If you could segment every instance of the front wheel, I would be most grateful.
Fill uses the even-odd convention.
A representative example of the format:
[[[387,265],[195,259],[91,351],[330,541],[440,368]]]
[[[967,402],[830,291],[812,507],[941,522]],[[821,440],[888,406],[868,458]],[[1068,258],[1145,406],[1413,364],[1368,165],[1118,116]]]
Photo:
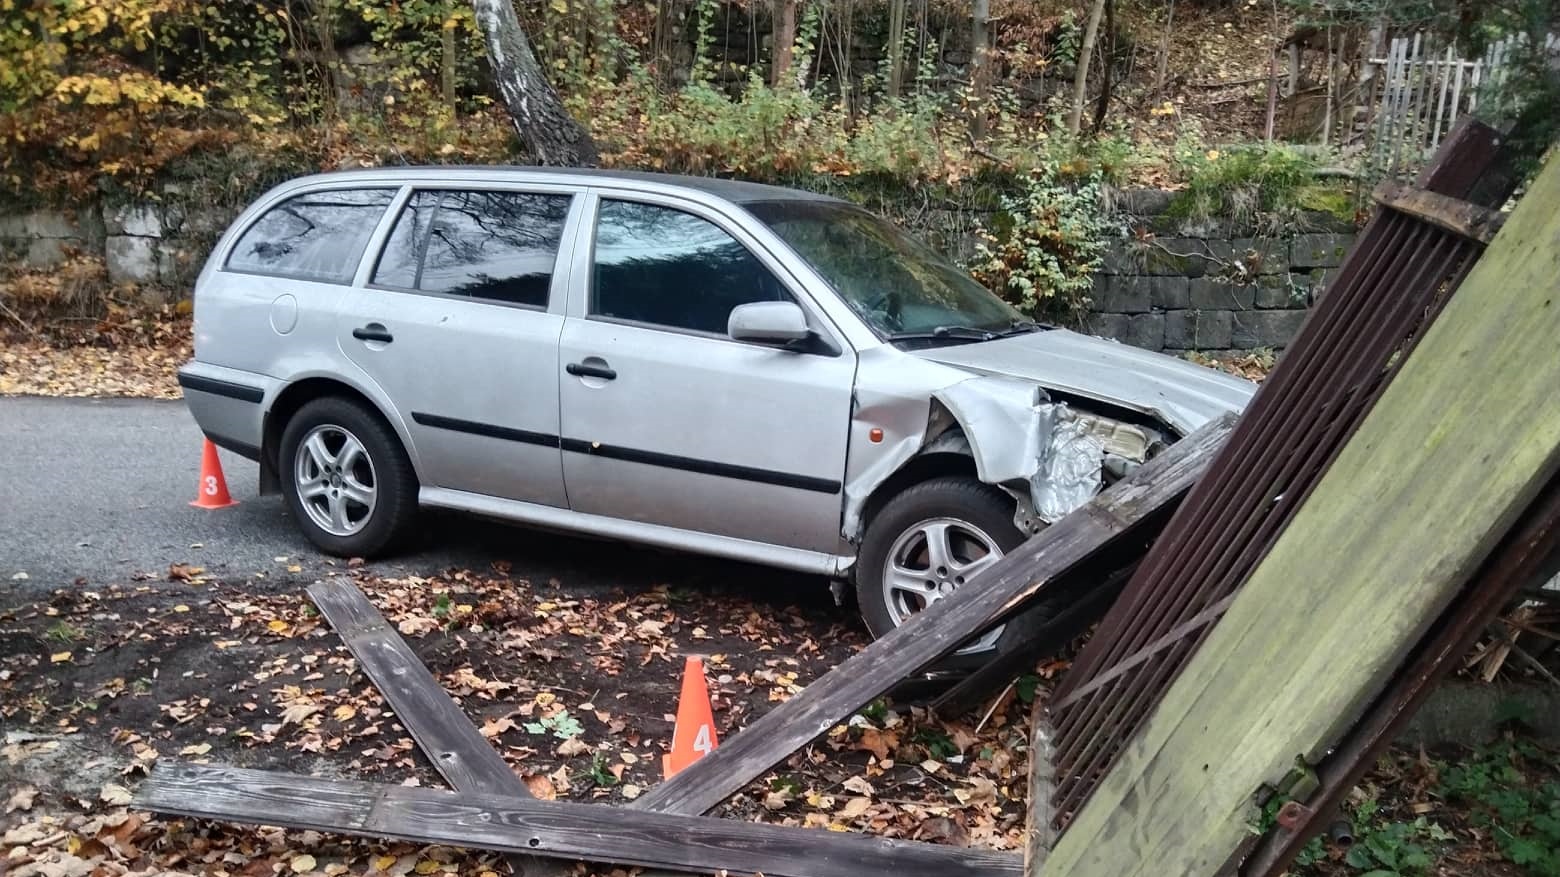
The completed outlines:
[[[881,637],[963,585],[1026,540],[1026,534],[1013,523],[1014,501],[999,489],[967,477],[941,477],[918,484],[888,501],[870,522],[863,537],[856,572],[856,591],[862,615],[874,637]],[[972,670],[991,660],[1018,631],[999,626],[981,635],[931,668],[940,671]],[[1022,615],[1025,625],[1049,618],[1054,612],[1044,605]]]
[[[394,432],[377,414],[356,401],[337,397],[323,397],[304,404],[288,423],[281,439],[279,460],[287,506],[307,538],[325,553],[347,557],[372,557],[388,551],[403,537],[416,513],[418,486],[412,467]]]

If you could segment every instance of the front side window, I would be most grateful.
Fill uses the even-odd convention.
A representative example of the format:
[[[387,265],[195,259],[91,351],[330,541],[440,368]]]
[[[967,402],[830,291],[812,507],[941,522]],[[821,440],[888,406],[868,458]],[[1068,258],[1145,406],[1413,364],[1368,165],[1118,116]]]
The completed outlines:
[[[947,326],[1001,333],[1024,321],[1023,315],[931,249],[886,220],[849,205],[825,201],[794,200],[753,203],[744,206],[768,226],[814,268],[864,321],[885,337],[930,333]]]
[[[228,270],[275,275],[303,280],[350,284],[369,238],[398,190],[388,189],[329,190],[292,197],[268,211],[243,233],[228,258]]]
[[[739,305],[753,302],[790,300],[780,281],[741,243],[710,221],[674,208],[636,202],[602,200],[597,223],[590,311],[592,315],[698,332],[725,335],[731,310]]]
[[[407,202],[388,239],[373,278],[373,285],[469,297],[541,308],[546,308],[553,274],[572,195],[471,191],[419,191]]]

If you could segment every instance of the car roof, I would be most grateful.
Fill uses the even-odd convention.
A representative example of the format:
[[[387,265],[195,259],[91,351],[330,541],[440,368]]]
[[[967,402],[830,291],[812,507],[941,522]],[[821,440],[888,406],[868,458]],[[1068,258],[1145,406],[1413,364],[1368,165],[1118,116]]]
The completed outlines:
[[[694,190],[737,204],[784,200],[846,203],[834,197],[795,189],[732,179],[620,170],[507,165],[491,166],[457,165],[424,165],[345,170],[321,174],[294,181],[299,184],[350,179],[372,182],[382,180],[440,183],[488,178],[495,182],[544,182],[610,185],[628,183],[633,188]]]

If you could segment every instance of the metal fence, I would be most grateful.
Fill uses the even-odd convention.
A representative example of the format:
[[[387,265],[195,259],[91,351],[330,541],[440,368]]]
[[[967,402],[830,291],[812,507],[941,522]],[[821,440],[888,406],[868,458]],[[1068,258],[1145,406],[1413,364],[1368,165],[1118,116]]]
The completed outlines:
[[[1374,67],[1371,124],[1371,157],[1375,165],[1394,173],[1419,166],[1437,147],[1461,114],[1476,112],[1481,94],[1513,74],[1515,53],[1525,46],[1526,36],[1511,35],[1489,45],[1482,56],[1471,58],[1461,54],[1455,42],[1442,45],[1432,34],[1418,33],[1391,38],[1383,57],[1371,58],[1366,63]],[[1545,53],[1560,53],[1560,38],[1550,33],[1545,40]]]

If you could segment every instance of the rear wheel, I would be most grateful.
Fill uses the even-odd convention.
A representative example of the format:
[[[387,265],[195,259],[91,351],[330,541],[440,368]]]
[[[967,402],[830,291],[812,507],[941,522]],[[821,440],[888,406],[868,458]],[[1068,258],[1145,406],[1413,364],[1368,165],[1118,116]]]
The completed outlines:
[[[324,552],[341,556],[373,557],[393,549],[409,529],[417,509],[417,481],[410,463],[396,435],[378,414],[356,401],[334,396],[312,400],[300,408],[288,423],[281,440],[279,462],[286,501],[295,520],[308,539]]]
[[[966,477],[941,477],[917,484],[887,502],[871,520],[864,535],[857,566],[856,591],[862,615],[874,637],[880,637],[955,591],[1028,538],[1013,522],[1014,500],[997,488]],[[1044,623],[1062,609],[1060,605],[1042,604],[1024,612],[1016,621],[988,631],[938,663],[934,671],[971,670],[991,660],[1007,643],[1032,626]]]

